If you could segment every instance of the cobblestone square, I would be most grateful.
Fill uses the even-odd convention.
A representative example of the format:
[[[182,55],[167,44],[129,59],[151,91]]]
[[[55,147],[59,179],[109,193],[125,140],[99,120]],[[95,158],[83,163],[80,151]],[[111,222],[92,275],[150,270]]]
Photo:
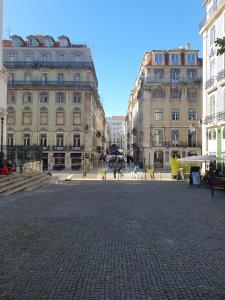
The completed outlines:
[[[215,197],[211,197],[209,189],[189,188],[187,184],[172,182],[137,182],[71,182],[45,187],[32,192],[25,192],[6,198],[0,198],[0,299],[6,300],[17,299],[25,300],[103,299],[198,299],[221,300],[225,299],[225,193],[215,191]]]

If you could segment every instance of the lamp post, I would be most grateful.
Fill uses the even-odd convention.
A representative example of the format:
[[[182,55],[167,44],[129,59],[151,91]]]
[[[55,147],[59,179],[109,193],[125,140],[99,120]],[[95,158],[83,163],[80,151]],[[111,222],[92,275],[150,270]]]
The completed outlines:
[[[1,124],[1,135],[0,140],[1,138],[0,143],[0,159],[3,159],[4,155],[3,148],[3,132],[4,120],[4,116],[5,116],[3,112],[0,112]]]

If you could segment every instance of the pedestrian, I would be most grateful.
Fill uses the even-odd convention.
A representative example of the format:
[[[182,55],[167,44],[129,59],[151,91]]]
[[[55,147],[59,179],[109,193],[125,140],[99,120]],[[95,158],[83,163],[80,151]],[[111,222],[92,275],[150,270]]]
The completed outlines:
[[[134,177],[137,181],[138,177],[138,166],[135,166],[134,169]]]
[[[115,165],[113,168],[113,171],[114,179],[116,179],[117,169]]]

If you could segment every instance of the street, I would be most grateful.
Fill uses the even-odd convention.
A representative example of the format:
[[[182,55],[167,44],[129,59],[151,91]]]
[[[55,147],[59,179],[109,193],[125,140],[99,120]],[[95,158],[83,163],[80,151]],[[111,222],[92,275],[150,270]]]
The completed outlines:
[[[225,300],[225,196],[223,192],[215,191],[215,197],[211,197],[210,190],[205,188],[189,188],[188,184],[177,182],[138,181],[122,182],[81,182],[77,181],[48,186],[31,192],[23,192],[7,198],[0,198],[0,299],[6,300],[79,299],[198,299]]]

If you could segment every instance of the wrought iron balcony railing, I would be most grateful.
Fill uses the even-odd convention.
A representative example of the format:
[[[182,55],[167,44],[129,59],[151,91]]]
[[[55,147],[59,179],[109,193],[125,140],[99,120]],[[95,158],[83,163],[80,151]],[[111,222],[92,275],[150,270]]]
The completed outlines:
[[[180,142],[174,143],[170,141],[164,142],[159,142],[153,141],[152,143],[152,147],[163,147],[170,148],[174,147],[185,148],[201,148],[201,143],[199,142]]]
[[[213,86],[215,82],[215,79],[216,78],[212,77],[206,81],[205,84],[205,89],[207,89]]]
[[[39,61],[6,61],[2,64],[6,67],[4,68],[74,68],[89,69],[93,69],[94,71],[94,64],[91,62],[72,62],[68,61],[64,62],[52,61],[45,62]]]
[[[201,84],[202,82],[202,78],[196,78],[194,79],[185,77],[181,77],[177,79],[167,78],[148,77],[147,77],[145,77],[144,80],[144,84],[164,83],[167,84]]]
[[[26,81],[15,80],[11,81],[8,81],[8,86],[10,87],[14,87],[21,88],[19,87],[26,88],[43,88],[41,89],[48,88],[86,88],[97,89],[96,85],[94,82],[90,81],[45,81],[47,82],[39,81]]]
[[[218,122],[225,121],[225,111],[220,111],[220,112],[213,114],[205,116],[203,123],[206,125],[212,124]]]
[[[210,9],[206,14],[203,19],[199,25],[199,31],[201,31],[201,30],[210,18],[219,10],[221,5],[222,5],[223,2],[224,4],[224,0],[216,0]]]
[[[219,72],[217,76],[217,80],[218,82],[224,79],[225,79],[225,69],[223,69],[223,70]]]

